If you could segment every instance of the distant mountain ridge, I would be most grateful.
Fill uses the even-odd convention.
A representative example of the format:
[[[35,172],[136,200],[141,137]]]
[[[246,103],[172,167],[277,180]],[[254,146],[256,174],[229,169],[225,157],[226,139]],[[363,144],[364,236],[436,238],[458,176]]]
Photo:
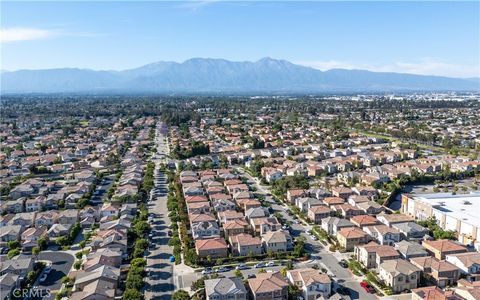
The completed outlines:
[[[365,91],[376,92],[407,91],[480,91],[480,80],[473,78],[466,79],[396,73],[375,72],[360,70],[333,69],[325,71],[294,64],[288,61],[269,58],[264,58],[254,62],[247,61],[235,62],[222,59],[192,58],[182,63],[162,61],[123,71],[97,71],[85,69],[67,68],[58,69],[6,71],[1,73],[1,88],[3,93],[22,93],[35,92],[44,93],[67,92],[144,92],[163,93],[173,92],[177,93],[188,92],[236,93],[249,92],[288,93],[343,92]]]

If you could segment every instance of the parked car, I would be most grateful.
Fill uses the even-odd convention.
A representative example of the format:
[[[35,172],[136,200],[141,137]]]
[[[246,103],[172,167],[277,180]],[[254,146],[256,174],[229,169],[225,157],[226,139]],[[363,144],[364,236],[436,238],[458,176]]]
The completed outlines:
[[[267,267],[271,267],[275,266],[275,262],[273,261],[271,261],[267,263],[266,266]]]
[[[171,255],[169,259],[169,261],[173,263],[174,261],[175,263],[175,256]]]
[[[172,236],[173,234],[173,233],[170,229],[168,232],[168,236]]]
[[[201,271],[202,275],[207,275],[213,273],[213,270],[210,268],[205,268],[202,272]]]
[[[343,267],[343,268],[347,268],[348,266],[348,262],[344,259],[342,259],[339,263],[339,265]]]
[[[43,271],[45,274],[49,274],[51,271],[51,267],[50,266],[46,266]]]
[[[239,264],[236,268],[236,270],[241,270],[248,269],[248,266],[245,264]]]
[[[256,266],[253,267],[257,268],[261,268],[265,267],[265,263],[261,262],[254,265]]]
[[[250,274],[246,277],[249,279],[254,278],[256,278],[256,275],[254,274]]]
[[[45,282],[45,281],[47,278],[48,274],[45,273],[40,277],[39,282],[41,283]]]
[[[366,281],[365,280],[361,282],[360,285],[367,293],[375,293],[375,289]]]
[[[216,272],[226,272],[230,270],[230,268],[228,267],[221,267],[217,269],[216,268]]]

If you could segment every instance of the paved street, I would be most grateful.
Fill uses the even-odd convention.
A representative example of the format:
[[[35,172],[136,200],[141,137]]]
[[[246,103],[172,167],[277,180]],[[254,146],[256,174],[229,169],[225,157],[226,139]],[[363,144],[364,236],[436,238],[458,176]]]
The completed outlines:
[[[93,206],[102,205],[106,196],[107,196],[108,189],[112,186],[113,182],[114,182],[115,176],[114,174],[106,176],[102,179],[102,180],[98,185],[96,189],[91,198],[91,202]]]
[[[40,284],[37,279],[36,285],[38,290],[50,290],[51,292],[55,291],[60,290],[62,284],[61,279],[69,273],[71,269],[74,262],[74,256],[68,253],[60,251],[42,251],[38,256],[38,260],[43,261],[48,261],[52,262],[51,270],[47,278],[44,282]],[[43,297],[43,299],[55,299],[51,296],[49,297]]]
[[[172,249],[168,244],[168,231],[171,223],[168,217],[167,206],[167,180],[166,175],[158,171],[159,161],[157,161],[154,175],[155,179],[155,184],[151,201],[148,205],[149,212],[153,215],[152,229],[151,248],[147,257],[147,267],[148,273],[146,281],[145,299],[170,299],[174,290],[173,279],[173,263],[169,262],[169,258],[172,254]],[[164,155],[168,153],[168,151],[163,134],[157,128],[156,144],[157,142],[157,154]]]

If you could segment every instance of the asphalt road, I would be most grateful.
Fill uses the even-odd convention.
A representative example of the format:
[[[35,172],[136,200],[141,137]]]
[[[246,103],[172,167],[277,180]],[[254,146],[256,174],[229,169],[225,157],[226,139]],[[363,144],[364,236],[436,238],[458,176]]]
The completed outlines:
[[[46,279],[42,284],[37,281],[36,286],[41,290],[50,290],[51,292],[59,290],[62,286],[61,279],[68,274],[75,260],[74,256],[68,253],[59,251],[42,251],[38,256],[38,260],[45,261],[51,261],[52,263],[51,270]],[[43,299],[55,299],[51,296],[49,297],[43,297]]]
[[[97,205],[102,205],[104,201],[104,199],[107,195],[108,190],[112,185],[114,181],[115,175],[110,175],[105,177],[104,177],[100,183],[97,187],[96,190],[91,198],[92,205],[96,206]]]
[[[153,215],[152,229],[151,248],[147,257],[147,269],[149,273],[146,279],[145,296],[146,299],[170,299],[174,290],[173,277],[173,263],[170,262],[169,259],[173,252],[171,247],[168,244],[168,231],[171,224],[168,217],[167,202],[167,179],[165,174],[158,172],[158,164],[156,164],[154,195],[151,201],[148,205],[149,213]],[[158,149],[157,153],[164,154],[168,151],[164,142],[163,136],[157,129],[158,136],[157,141]]]

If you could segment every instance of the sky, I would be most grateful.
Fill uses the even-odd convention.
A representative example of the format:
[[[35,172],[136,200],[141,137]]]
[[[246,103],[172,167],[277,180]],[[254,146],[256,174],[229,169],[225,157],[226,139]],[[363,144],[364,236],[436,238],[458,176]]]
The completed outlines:
[[[153,1],[147,2],[105,1],[82,2],[66,1],[44,2],[5,1],[1,2],[0,36],[1,70],[8,70],[74,67],[101,70],[120,70],[134,68],[157,61],[183,61],[195,57],[221,58],[237,61],[255,61],[264,57],[278,58],[324,70],[335,68],[358,69],[463,77],[480,77],[480,2],[411,2],[370,2],[324,1],[308,2],[296,1],[262,2],[190,1],[180,2]]]

